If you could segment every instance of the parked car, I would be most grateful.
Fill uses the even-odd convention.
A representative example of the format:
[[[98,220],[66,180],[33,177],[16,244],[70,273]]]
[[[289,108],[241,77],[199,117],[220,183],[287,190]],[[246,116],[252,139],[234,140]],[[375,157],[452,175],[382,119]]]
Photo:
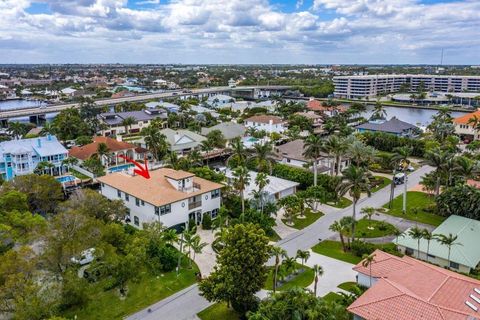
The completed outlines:
[[[72,262],[83,266],[84,265],[91,263],[94,259],[95,248],[91,248],[84,250],[78,258],[76,257],[72,257],[71,260]]]
[[[405,174],[403,173],[397,173],[396,175],[395,173],[394,180],[394,184],[397,185],[403,184],[405,181]]]

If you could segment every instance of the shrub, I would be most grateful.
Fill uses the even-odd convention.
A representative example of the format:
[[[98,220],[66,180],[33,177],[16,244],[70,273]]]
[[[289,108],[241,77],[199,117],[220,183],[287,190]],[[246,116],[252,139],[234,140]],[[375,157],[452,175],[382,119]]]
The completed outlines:
[[[212,222],[211,215],[209,212],[205,212],[203,215],[202,224],[203,229],[206,230],[211,230],[212,226]]]
[[[168,272],[173,270],[176,268],[179,254],[177,250],[170,245],[165,245],[160,248],[158,252],[158,258],[161,266],[161,270],[164,272]]]
[[[443,216],[457,215],[466,217],[472,219],[480,220],[480,190],[468,185],[459,185],[448,188],[439,195],[436,199],[438,213]]]
[[[374,244],[360,241],[356,240],[351,243],[351,250],[353,254],[359,257],[361,257],[365,254],[369,255],[370,254],[375,251],[376,248]]]
[[[412,147],[412,156],[423,157],[425,150],[425,140],[413,139],[404,137],[400,137],[395,135],[381,132],[364,132],[360,134],[364,137],[362,139],[366,144],[371,146],[378,150],[388,152],[394,152],[395,148],[404,146],[408,146]]]

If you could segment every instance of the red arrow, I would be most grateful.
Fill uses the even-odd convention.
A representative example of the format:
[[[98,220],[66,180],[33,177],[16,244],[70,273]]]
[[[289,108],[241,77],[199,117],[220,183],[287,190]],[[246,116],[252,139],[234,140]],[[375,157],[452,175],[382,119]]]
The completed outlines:
[[[127,161],[128,162],[132,163],[140,169],[134,169],[134,173],[136,173],[142,176],[147,179],[150,179],[150,175],[148,169],[148,164],[146,159],[144,160],[145,162],[145,167],[144,167],[139,163],[136,161],[135,161],[132,159],[122,155],[119,155],[117,156]]]

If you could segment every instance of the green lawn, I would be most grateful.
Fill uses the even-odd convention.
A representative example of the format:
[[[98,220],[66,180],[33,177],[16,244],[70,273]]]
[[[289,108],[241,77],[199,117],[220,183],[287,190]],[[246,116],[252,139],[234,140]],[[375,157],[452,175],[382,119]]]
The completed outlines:
[[[391,179],[385,177],[379,176],[375,176],[375,178],[379,179],[383,179],[383,183],[371,189],[371,191],[372,193],[377,191],[391,184]]]
[[[287,226],[289,226],[296,229],[302,229],[308,226],[324,215],[323,213],[319,212],[314,212],[308,208],[305,212],[305,216],[301,218],[297,217],[293,219],[294,224],[292,225],[287,224]],[[287,219],[282,219],[282,222],[287,223]]]
[[[317,253],[336,259],[347,262],[352,264],[356,264],[362,260],[361,258],[356,256],[349,252],[343,252],[342,247],[340,242],[328,240],[325,240],[312,247],[312,250]]]
[[[240,319],[239,315],[232,309],[231,309],[227,307],[226,303],[216,303],[203,310],[197,314],[198,317],[203,320],[236,320]]]
[[[181,268],[179,277],[177,279],[175,271],[156,276],[147,272],[143,272],[138,282],[128,282],[127,296],[124,300],[120,299],[117,289],[104,291],[102,287],[103,283],[101,282],[93,284],[88,287],[88,296],[91,298],[87,304],[77,309],[67,311],[63,316],[70,318],[87,319],[121,319],[173,294],[178,291],[187,287],[195,283],[196,279],[195,273],[198,272],[198,268],[194,263],[192,269],[187,268],[188,263],[187,259],[183,259],[183,268]]]
[[[327,202],[326,204],[333,207],[340,208],[345,208],[351,205],[352,203],[352,201],[344,197],[341,197],[339,201],[337,203],[333,202]]]
[[[392,208],[384,213],[394,216],[405,218],[409,220],[415,221],[436,226],[440,225],[445,219],[445,218],[435,214],[426,211],[423,209],[433,204],[434,204],[434,199],[430,196],[425,193],[421,192],[413,191],[408,191],[407,194],[407,210],[406,214],[403,214],[402,211],[403,195],[397,196],[393,201]],[[418,214],[414,215],[411,208],[418,208],[419,210]],[[384,208],[388,208],[388,203],[384,205]]]
[[[273,234],[269,236],[268,236],[270,240],[271,241],[276,242],[282,239],[280,237],[274,230],[273,233]]]
[[[71,169],[70,168],[69,173],[78,178],[82,180],[88,179],[92,179],[91,178],[73,169]]]
[[[303,272],[298,274],[294,278],[287,282],[277,287],[277,290],[281,291],[290,289],[294,287],[299,287],[304,288],[308,286],[313,282],[314,278],[314,274],[313,269],[306,266],[302,267],[301,264],[297,264],[297,269],[303,268],[306,270]],[[273,290],[273,286],[274,268],[269,266],[269,270],[266,282],[263,289],[269,290]]]
[[[323,299],[327,302],[333,302],[338,301],[342,299],[342,295],[341,297],[338,293],[333,292],[329,292],[328,294],[323,297]]]
[[[357,283],[355,282],[345,282],[338,285],[338,288],[342,289],[349,292],[353,292],[353,288],[357,286]]]
[[[393,225],[386,222],[375,220],[369,220],[365,218],[357,221],[355,235],[359,238],[372,238],[381,237],[393,234],[396,228]],[[370,226],[374,229],[369,229]]]

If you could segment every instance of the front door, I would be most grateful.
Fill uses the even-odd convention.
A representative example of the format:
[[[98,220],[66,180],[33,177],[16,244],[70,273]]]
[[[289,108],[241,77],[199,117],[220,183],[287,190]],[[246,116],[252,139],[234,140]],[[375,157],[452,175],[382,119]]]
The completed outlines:
[[[197,211],[196,214],[196,219],[197,217],[196,221],[197,225],[201,225],[200,224],[202,220],[202,215],[201,211]]]

